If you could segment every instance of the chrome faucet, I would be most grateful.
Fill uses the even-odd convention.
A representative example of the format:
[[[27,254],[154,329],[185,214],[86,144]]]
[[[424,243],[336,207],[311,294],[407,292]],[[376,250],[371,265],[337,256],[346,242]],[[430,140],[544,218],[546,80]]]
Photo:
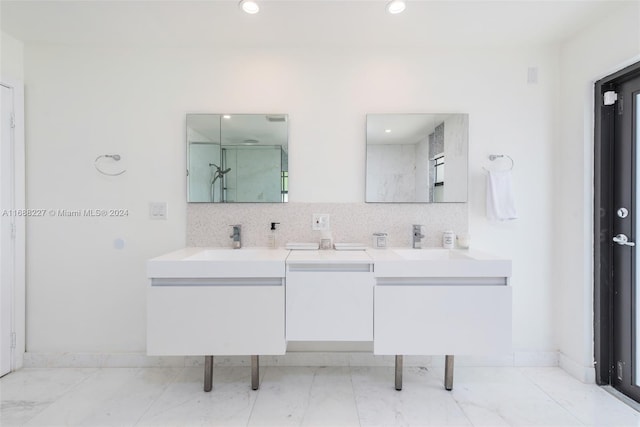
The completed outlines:
[[[418,249],[422,248],[422,246],[421,239],[425,237],[426,236],[421,233],[421,227],[423,226],[414,224],[413,227],[413,247],[414,249]]]
[[[231,225],[232,228],[233,226],[233,232],[231,236],[229,237],[233,239],[233,249],[240,249],[242,245],[241,242],[241,227],[240,223],[235,225]]]

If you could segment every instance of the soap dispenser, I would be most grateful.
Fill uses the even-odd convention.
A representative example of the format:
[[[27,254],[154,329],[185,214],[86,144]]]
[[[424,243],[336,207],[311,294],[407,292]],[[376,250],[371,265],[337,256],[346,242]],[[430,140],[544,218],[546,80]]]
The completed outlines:
[[[277,225],[281,224],[276,222],[271,222],[270,225],[270,232],[268,235],[268,247],[273,249],[277,248],[276,229],[276,225]]]

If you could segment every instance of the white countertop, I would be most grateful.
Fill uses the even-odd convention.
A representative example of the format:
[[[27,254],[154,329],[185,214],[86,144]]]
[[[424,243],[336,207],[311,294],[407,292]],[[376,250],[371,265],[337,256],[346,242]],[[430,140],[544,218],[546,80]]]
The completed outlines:
[[[406,277],[511,277],[511,260],[497,257],[487,253],[475,250],[448,250],[441,248],[425,248],[421,249],[399,248],[356,250],[296,250],[260,248],[244,248],[238,249],[222,248],[188,247],[152,259],[147,262],[147,277],[152,278],[285,278],[285,265],[306,264],[375,264],[375,276],[383,278]]]
[[[285,261],[290,252],[284,249],[252,248],[231,249],[225,248],[187,247],[152,259],[147,262],[147,277],[152,278],[226,278],[285,277]]]
[[[502,258],[478,250],[431,248],[416,249],[406,248],[390,248],[382,250],[368,248],[367,253],[374,260],[376,277],[511,277],[511,260]]]

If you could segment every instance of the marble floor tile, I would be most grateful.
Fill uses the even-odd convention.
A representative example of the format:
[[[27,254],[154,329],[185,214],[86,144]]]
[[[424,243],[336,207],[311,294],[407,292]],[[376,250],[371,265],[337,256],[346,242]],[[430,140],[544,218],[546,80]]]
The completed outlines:
[[[203,367],[185,367],[73,369],[57,368],[19,370],[0,379],[0,422],[2,426],[258,426],[572,426],[640,426],[640,413],[596,385],[579,382],[559,368],[500,368],[456,367],[454,375],[454,390],[444,390],[442,367],[404,367],[403,391],[394,389],[394,369],[390,367],[349,367],[345,366],[315,367],[261,367],[261,388],[253,392],[250,385],[250,366],[215,366],[213,392],[203,392]]]
[[[250,426],[298,426],[302,424],[306,412],[309,405],[311,387],[314,379],[314,373],[317,368],[311,367],[269,367],[265,369],[263,379],[248,424]]]
[[[181,370],[173,368],[110,368],[99,369],[90,376],[70,390],[25,424],[27,426],[129,426],[134,424],[160,395],[164,389]]]
[[[455,369],[453,389],[451,395],[462,409],[474,426],[570,426],[583,425],[580,421],[564,407],[558,403],[525,376],[522,372],[515,368],[473,368],[461,367]],[[436,378],[441,379],[444,372],[436,369],[432,373]]]
[[[183,369],[179,376],[169,385],[141,418],[136,425],[146,426],[246,426],[257,395],[251,388],[251,371],[249,367],[214,367],[213,390],[207,393],[203,392],[203,367],[189,367]],[[264,376],[264,367],[261,372]]]
[[[5,426],[23,425],[52,404],[68,391],[91,376],[97,370],[92,368],[40,369],[23,369],[0,378],[0,425]]]
[[[360,425],[349,367],[320,367],[315,369],[309,397],[309,404],[301,426],[356,426]]]
[[[403,388],[400,392],[395,389],[394,374],[394,368],[352,368],[352,377],[358,411],[362,426],[471,426],[470,421],[452,397],[450,393],[443,388],[442,383],[429,374],[426,368],[405,368],[403,374]]]
[[[639,426],[640,422],[638,412],[618,399],[610,399],[611,395],[602,388],[588,384],[581,383],[564,371],[556,368],[520,368],[521,372],[538,386],[554,400],[584,424],[590,426]]]
[[[268,367],[249,422],[249,426],[360,426],[349,369],[345,367]]]

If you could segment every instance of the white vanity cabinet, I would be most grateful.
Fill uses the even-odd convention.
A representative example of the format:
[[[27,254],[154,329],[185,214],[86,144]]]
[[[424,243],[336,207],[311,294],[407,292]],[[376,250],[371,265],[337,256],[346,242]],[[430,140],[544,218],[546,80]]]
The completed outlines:
[[[288,341],[373,341],[373,290],[374,282],[372,261],[364,251],[292,251],[287,259],[286,286],[286,336]]]
[[[188,248],[148,261],[148,274],[150,280],[147,296],[147,355],[282,355],[286,352],[285,331],[285,275],[284,262],[289,251],[240,249],[236,251],[220,249]]]
[[[342,342],[373,342],[374,354],[396,355],[396,389],[402,389],[402,355],[445,355],[445,388],[451,390],[453,382],[453,355],[484,355],[509,353],[511,349],[511,261],[478,252],[435,249],[414,250],[405,248],[361,251],[254,249],[217,249],[187,248],[148,261],[147,350],[148,355],[205,355],[205,392],[212,389],[213,355],[251,355],[253,390],[259,387],[259,355],[283,355],[289,341]]]
[[[512,291],[509,281],[511,274],[511,261],[472,251],[445,251],[436,249],[428,250],[397,250],[370,252],[376,263],[374,353],[385,355],[480,355],[503,354],[511,352],[512,336]]]
[[[147,354],[152,355],[280,355],[285,353],[284,318],[284,282],[283,278],[242,280],[226,279],[189,279],[181,278],[176,280],[162,279],[152,279],[148,292],[147,335]]]
[[[374,353],[388,355],[451,355],[455,354],[470,355],[508,354],[511,350],[511,287],[504,285],[480,285],[461,280],[459,284],[450,283],[440,284],[438,280],[415,279],[411,281],[395,280],[379,281],[375,288],[375,326]]]

